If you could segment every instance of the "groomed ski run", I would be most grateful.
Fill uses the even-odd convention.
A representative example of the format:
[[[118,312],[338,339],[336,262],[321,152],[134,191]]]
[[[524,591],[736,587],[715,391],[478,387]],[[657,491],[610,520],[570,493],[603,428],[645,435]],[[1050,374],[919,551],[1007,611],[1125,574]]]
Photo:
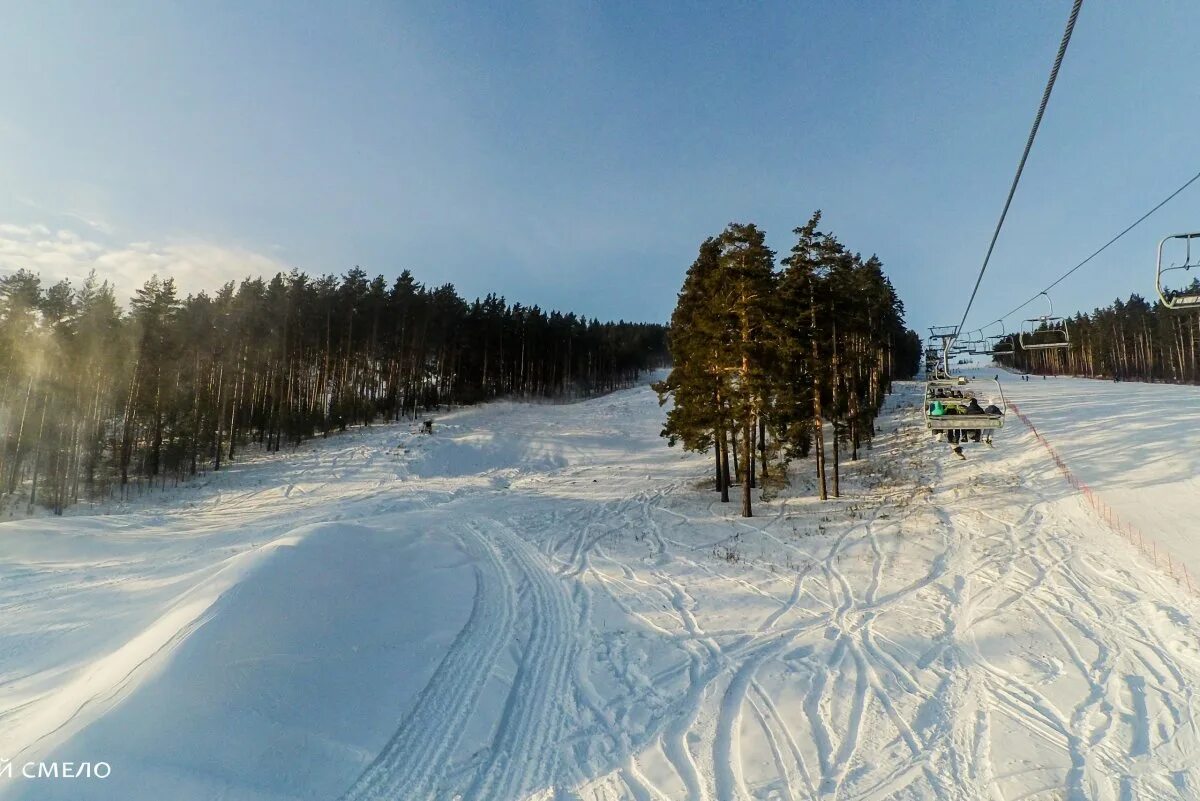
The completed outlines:
[[[1200,796],[1196,687],[1200,686],[1200,633],[1193,599],[1096,517],[1016,419],[998,435],[995,449],[975,448],[960,462],[923,430],[920,384],[898,384],[873,447],[855,464],[845,460],[842,499],[813,501],[809,464],[794,464],[791,489],[771,491],[743,521],[711,491],[711,458],[667,449],[659,436],[663,413],[648,386],[573,405],[491,404],[442,416],[432,437],[413,434],[407,424],[358,429],[275,460],[261,458],[160,499],[153,495],[116,514],[4,523],[0,530],[0,756],[13,762],[106,760],[112,776],[86,785],[88,798],[393,799],[785,801],[1183,799]],[[0,780],[4,799],[77,799],[80,783]],[[1031,416],[1050,418],[1053,400],[1032,382],[1013,394]],[[1197,504],[1191,496],[1159,499],[1182,515]]]

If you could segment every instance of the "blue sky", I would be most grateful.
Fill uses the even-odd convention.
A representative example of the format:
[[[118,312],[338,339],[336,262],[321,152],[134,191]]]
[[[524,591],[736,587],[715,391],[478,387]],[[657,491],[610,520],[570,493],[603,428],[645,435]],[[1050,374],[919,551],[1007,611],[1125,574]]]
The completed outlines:
[[[6,44],[0,54],[0,270],[24,266],[76,276],[92,266],[127,289],[155,271],[176,275],[186,289],[212,288],[227,278],[294,266],[313,272],[341,272],[354,265],[390,276],[407,267],[426,283],[452,282],[468,297],[495,290],[509,298],[609,318],[665,320],[699,242],[732,220],[758,222],[782,256],[791,244],[791,229],[821,207],[827,225],[853,248],[881,256],[917,326],[957,322],[1008,186],[1068,12],[1069,2],[878,2],[860,3],[391,3],[15,4],[5,10]],[[1200,63],[1196,56],[1200,3],[1087,0],[1045,122],[970,323],[985,323],[1038,290],[1200,168]],[[1089,308],[1135,292],[1153,294],[1153,245],[1162,234],[1200,228],[1199,184],[1053,294],[1058,311]]]

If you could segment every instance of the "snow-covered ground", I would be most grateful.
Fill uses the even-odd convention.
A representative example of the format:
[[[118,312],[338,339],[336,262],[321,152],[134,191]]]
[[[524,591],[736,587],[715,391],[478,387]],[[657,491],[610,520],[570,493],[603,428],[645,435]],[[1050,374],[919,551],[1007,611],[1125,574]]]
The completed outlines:
[[[663,414],[648,387],[568,406],[491,405],[442,416],[432,437],[411,434],[407,425],[364,428],[214,477],[208,484],[111,515],[0,524],[0,759],[14,763],[110,762],[109,779],[0,779],[3,799],[589,799],[732,801],[736,799],[1159,799],[1200,797],[1200,734],[1195,690],[1200,679],[1200,608],[1074,495],[1030,433],[1014,418],[997,436],[995,449],[969,445],[966,462],[953,458],[921,428],[919,385],[900,385],[873,449],[846,470],[842,500],[813,501],[808,465],[798,465],[791,489],[757,505],[758,518],[743,521],[708,488],[710,460],[666,448],[658,434]],[[1055,438],[1053,390],[1007,381],[1022,408]],[[1197,502],[1178,491],[1155,496],[1155,512],[1181,522]],[[1192,456],[1166,453],[1159,472],[1190,481]],[[1152,476],[1113,468],[1105,475],[1133,496]],[[1070,416],[1092,438],[1111,436],[1101,421]],[[1148,413],[1134,453],[1162,421]],[[1184,424],[1170,435],[1197,441]]]
[[[1188,567],[1191,576],[1200,578],[1200,543],[1196,535],[1200,528],[1200,387],[1108,381],[1066,377],[1042,378],[1034,375],[1028,383],[1012,377],[1005,382],[1006,389],[1077,476],[1093,488],[1123,519],[1135,521],[1144,534]]]

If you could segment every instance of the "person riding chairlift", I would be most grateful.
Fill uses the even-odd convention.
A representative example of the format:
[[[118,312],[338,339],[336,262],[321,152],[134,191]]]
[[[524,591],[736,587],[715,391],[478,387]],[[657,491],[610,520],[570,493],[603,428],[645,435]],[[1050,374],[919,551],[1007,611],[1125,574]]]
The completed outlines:
[[[944,433],[947,442],[957,446],[962,436],[962,431],[959,429],[945,429]],[[960,408],[954,405],[940,406],[940,415],[945,416],[952,416],[962,413]],[[935,413],[931,409],[931,415]]]
[[[971,396],[968,404],[963,413],[969,415],[984,415],[985,411],[980,405],[975,397]],[[963,431],[964,437],[969,433],[972,441],[977,443],[981,441],[982,429],[972,429]]]
[[[952,445],[952,452],[960,458],[965,459],[960,442],[965,441],[965,432],[961,429],[953,429],[945,430],[946,442]],[[945,410],[947,415],[953,415],[963,413],[960,408],[951,407]]]
[[[940,417],[945,415],[946,410],[940,400],[934,399],[928,409],[929,416],[934,417]],[[940,431],[934,431],[934,437],[940,441],[944,432],[939,430]]]

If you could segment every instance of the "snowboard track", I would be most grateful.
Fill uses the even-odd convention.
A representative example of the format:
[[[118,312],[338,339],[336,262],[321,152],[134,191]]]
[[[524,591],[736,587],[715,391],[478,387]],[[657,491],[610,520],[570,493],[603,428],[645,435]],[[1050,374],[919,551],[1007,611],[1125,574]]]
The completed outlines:
[[[1200,644],[1196,604],[1076,496],[1028,431],[1006,425],[992,449],[969,449],[963,462],[923,430],[918,386],[900,383],[862,460],[842,462],[843,498],[815,500],[807,461],[792,464],[790,488],[756,500],[756,518],[744,519],[712,493],[710,458],[667,450],[658,437],[662,413],[652,392],[641,388],[567,407],[507,405],[464,411],[440,424],[438,436],[394,441],[396,428],[354,434],[348,448],[331,441],[282,470],[277,486],[219,487],[197,510],[196,538],[161,560],[171,579],[214,574],[205,552],[242,553],[313,521],[352,520],[446,547],[461,611],[417,682],[382,718],[373,743],[355,746],[330,795],[348,801],[376,799],[523,801],[907,801],[1188,799],[1200,796]],[[82,599],[145,576],[157,557],[131,551],[116,560],[54,570],[31,564],[9,572],[16,588],[0,595],[5,612],[17,616],[63,593],[62,574],[79,577],[71,587]],[[0,704],[0,721],[20,723],[43,699],[9,659],[9,705]],[[228,522],[256,530],[255,540],[229,535]],[[452,460],[481,455],[481,470]]]
[[[463,798],[688,799],[692,801],[925,798],[947,801],[1047,796],[1073,799],[1172,798],[1197,785],[1197,715],[1193,688],[1200,677],[1200,640],[1187,632],[1186,602],[1104,555],[1121,545],[1053,479],[1052,465],[998,458],[950,462],[919,426],[910,389],[895,402],[896,431],[877,442],[875,460],[907,460],[903,470],[858,468],[873,478],[856,482],[848,464],[850,496],[823,507],[801,498],[760,505],[761,519],[707,516],[684,483],[677,482],[596,503],[568,502],[545,527],[520,508],[474,521],[469,527],[502,565],[493,572],[508,577],[509,617],[528,621],[508,695],[486,753],[458,770]],[[409,772],[400,798],[440,797],[427,774]],[[756,616],[723,614],[717,598],[728,596],[762,611]],[[1007,755],[1013,742],[1034,742],[1044,755],[1039,763]],[[1020,649],[1012,630],[1035,637],[1036,645]]]

